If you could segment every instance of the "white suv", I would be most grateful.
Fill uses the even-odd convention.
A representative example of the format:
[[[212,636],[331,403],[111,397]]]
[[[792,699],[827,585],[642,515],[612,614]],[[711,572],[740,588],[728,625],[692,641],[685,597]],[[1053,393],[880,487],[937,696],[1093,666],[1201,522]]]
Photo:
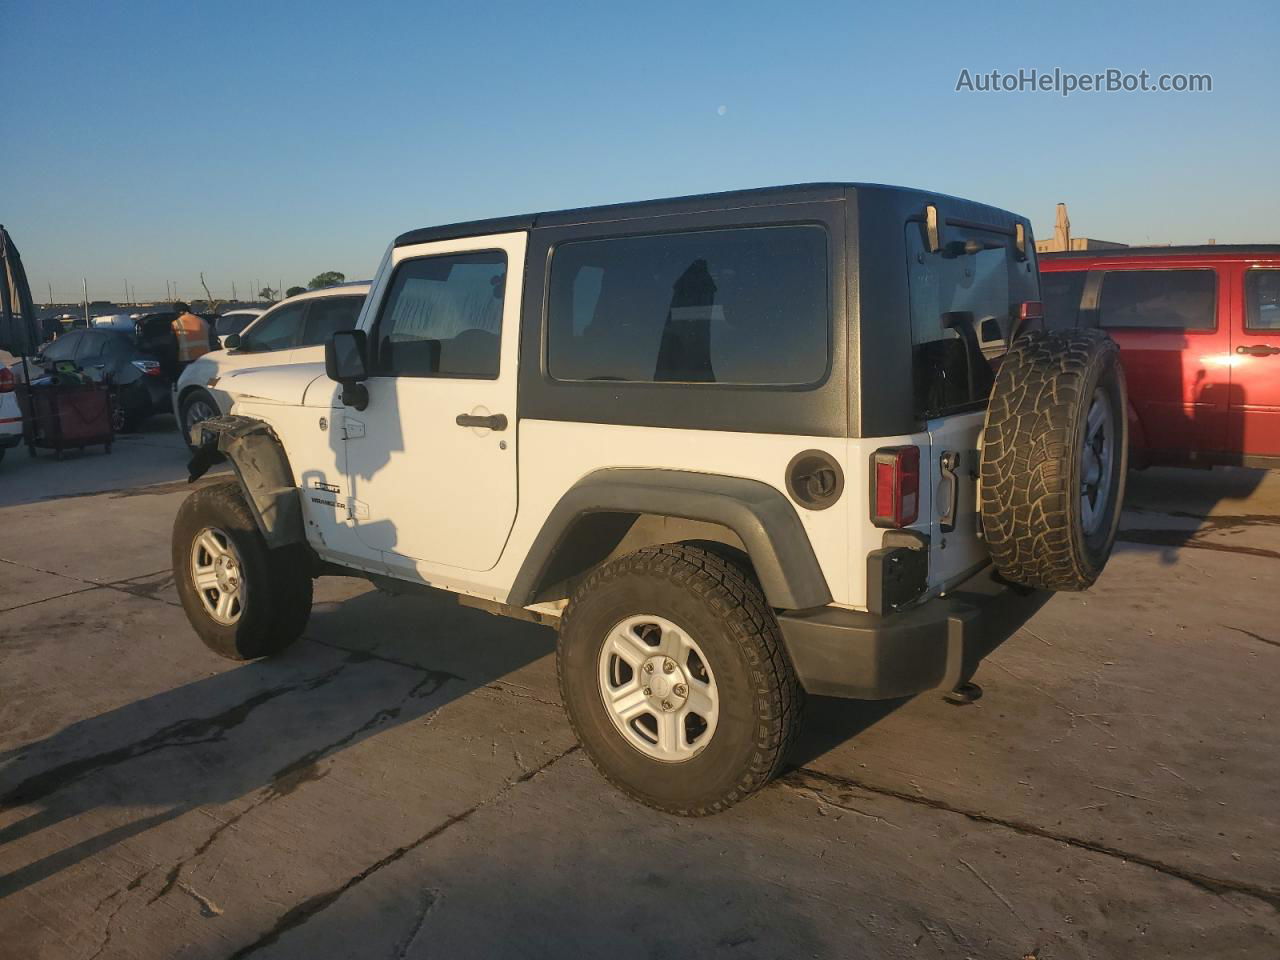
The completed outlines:
[[[370,285],[366,282],[353,282],[297,295],[282,301],[256,318],[239,334],[229,334],[221,339],[224,349],[205,354],[187,366],[180,376],[174,394],[174,410],[180,430],[187,438],[194,423],[231,410],[234,376],[242,370],[296,363],[323,361],[325,342],[333,332],[354,327]]]
[[[17,378],[11,368],[16,359],[6,351],[0,349],[0,461],[7,452],[21,443],[23,435],[23,419],[16,392]]]
[[[570,723],[603,776],[635,798],[671,813],[697,815],[725,809],[772,777],[798,728],[804,693],[882,700],[932,691],[972,698],[970,680],[980,661],[1060,589],[1086,589],[1101,572],[1114,542],[1125,473],[1125,392],[1115,344],[1096,331],[1045,332],[1040,321],[1039,280],[1029,222],[999,209],[922,191],[862,184],[813,184],[533,215],[423,229],[400,236],[385,256],[355,330],[333,335],[325,362],[242,373],[232,415],[197,425],[193,478],[224,457],[234,461],[236,479],[198,489],[178,510],[173,538],[174,579],[193,629],[210,649],[239,660],[279,653],[305,630],[316,575],[361,575],[386,588],[445,591],[467,606],[557,626],[560,687]]]

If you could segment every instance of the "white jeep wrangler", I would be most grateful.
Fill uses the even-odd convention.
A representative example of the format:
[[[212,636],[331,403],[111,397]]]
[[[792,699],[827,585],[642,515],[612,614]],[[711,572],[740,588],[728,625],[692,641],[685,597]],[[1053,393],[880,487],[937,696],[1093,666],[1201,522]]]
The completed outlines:
[[[193,427],[192,479],[226,457],[238,479],[195,491],[176,516],[172,558],[183,606],[203,642],[237,660],[278,654],[304,631],[316,576],[334,572],[449,592],[468,605],[559,626],[558,669],[568,719],[603,776],[639,801],[688,816],[721,810],[761,787],[777,770],[799,723],[803,694],[881,699],[963,689],[983,658],[1039,608],[1052,590],[1084,590],[1098,577],[1113,545],[1126,472],[1126,400],[1115,344],[1096,332],[1041,330],[1038,270],[1028,221],[997,209],[927,192],[859,184],[813,184],[576,210],[427,228],[400,236],[385,255],[355,329],[332,336],[325,364],[297,364],[243,374],[232,414]]]

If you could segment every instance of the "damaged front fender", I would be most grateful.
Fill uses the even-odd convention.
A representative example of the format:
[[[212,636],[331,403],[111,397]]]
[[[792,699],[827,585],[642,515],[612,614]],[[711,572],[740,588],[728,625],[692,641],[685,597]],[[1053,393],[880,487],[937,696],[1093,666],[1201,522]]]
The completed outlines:
[[[194,482],[216,464],[230,460],[259,529],[270,549],[306,541],[300,497],[284,448],[270,426],[263,421],[243,416],[223,416],[199,422],[192,429],[192,439],[197,449],[189,463],[189,482]]]

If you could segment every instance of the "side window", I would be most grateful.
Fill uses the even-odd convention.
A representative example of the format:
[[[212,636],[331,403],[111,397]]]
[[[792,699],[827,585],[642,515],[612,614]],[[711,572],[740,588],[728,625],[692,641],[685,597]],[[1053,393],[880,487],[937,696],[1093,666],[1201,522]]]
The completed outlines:
[[[500,251],[486,251],[407,260],[398,265],[378,317],[376,370],[380,375],[418,377],[497,378],[499,371],[501,322],[507,270],[506,255]]]
[[[1188,269],[1184,270],[1143,270],[1109,271],[1103,277],[1098,307],[1100,325],[1104,328],[1136,328],[1208,331],[1216,329],[1216,272],[1211,269]]]
[[[1246,329],[1258,331],[1280,331],[1280,269],[1252,269],[1245,272]]]
[[[745,385],[813,385],[823,380],[829,368],[829,286],[826,230],[814,225],[786,225],[564,242],[554,252],[549,286],[547,368],[553,378],[564,381],[688,382]]]
[[[248,352],[266,352],[292,348],[297,344],[302,331],[303,320],[307,305],[303,302],[284,306],[263,315],[242,337],[240,348]]]
[[[1079,310],[1088,271],[1077,270],[1073,271],[1041,272],[1041,295],[1045,317],[1045,326],[1051,329],[1073,328],[1077,326]]]
[[[324,344],[335,331],[354,329],[364,297],[353,296],[351,297],[336,297],[313,300],[306,318],[303,336],[300,345],[309,346]]]

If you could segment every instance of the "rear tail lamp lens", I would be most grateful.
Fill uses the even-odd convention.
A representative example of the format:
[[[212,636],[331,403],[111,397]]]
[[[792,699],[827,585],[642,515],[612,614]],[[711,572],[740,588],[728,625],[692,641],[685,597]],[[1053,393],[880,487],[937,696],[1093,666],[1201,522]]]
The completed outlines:
[[[145,375],[152,376],[161,376],[160,363],[156,361],[144,360],[135,360],[130,362]]]
[[[0,367],[0,394],[13,392],[15,389],[15,378],[11,370],[5,367]]]
[[[1039,301],[1024,301],[1019,306],[1019,319],[1024,322],[1032,320],[1042,320],[1044,316],[1043,304]]]
[[[900,528],[909,526],[917,521],[919,515],[920,453],[918,446],[910,446],[877,449],[872,458],[872,521],[877,527]]]

